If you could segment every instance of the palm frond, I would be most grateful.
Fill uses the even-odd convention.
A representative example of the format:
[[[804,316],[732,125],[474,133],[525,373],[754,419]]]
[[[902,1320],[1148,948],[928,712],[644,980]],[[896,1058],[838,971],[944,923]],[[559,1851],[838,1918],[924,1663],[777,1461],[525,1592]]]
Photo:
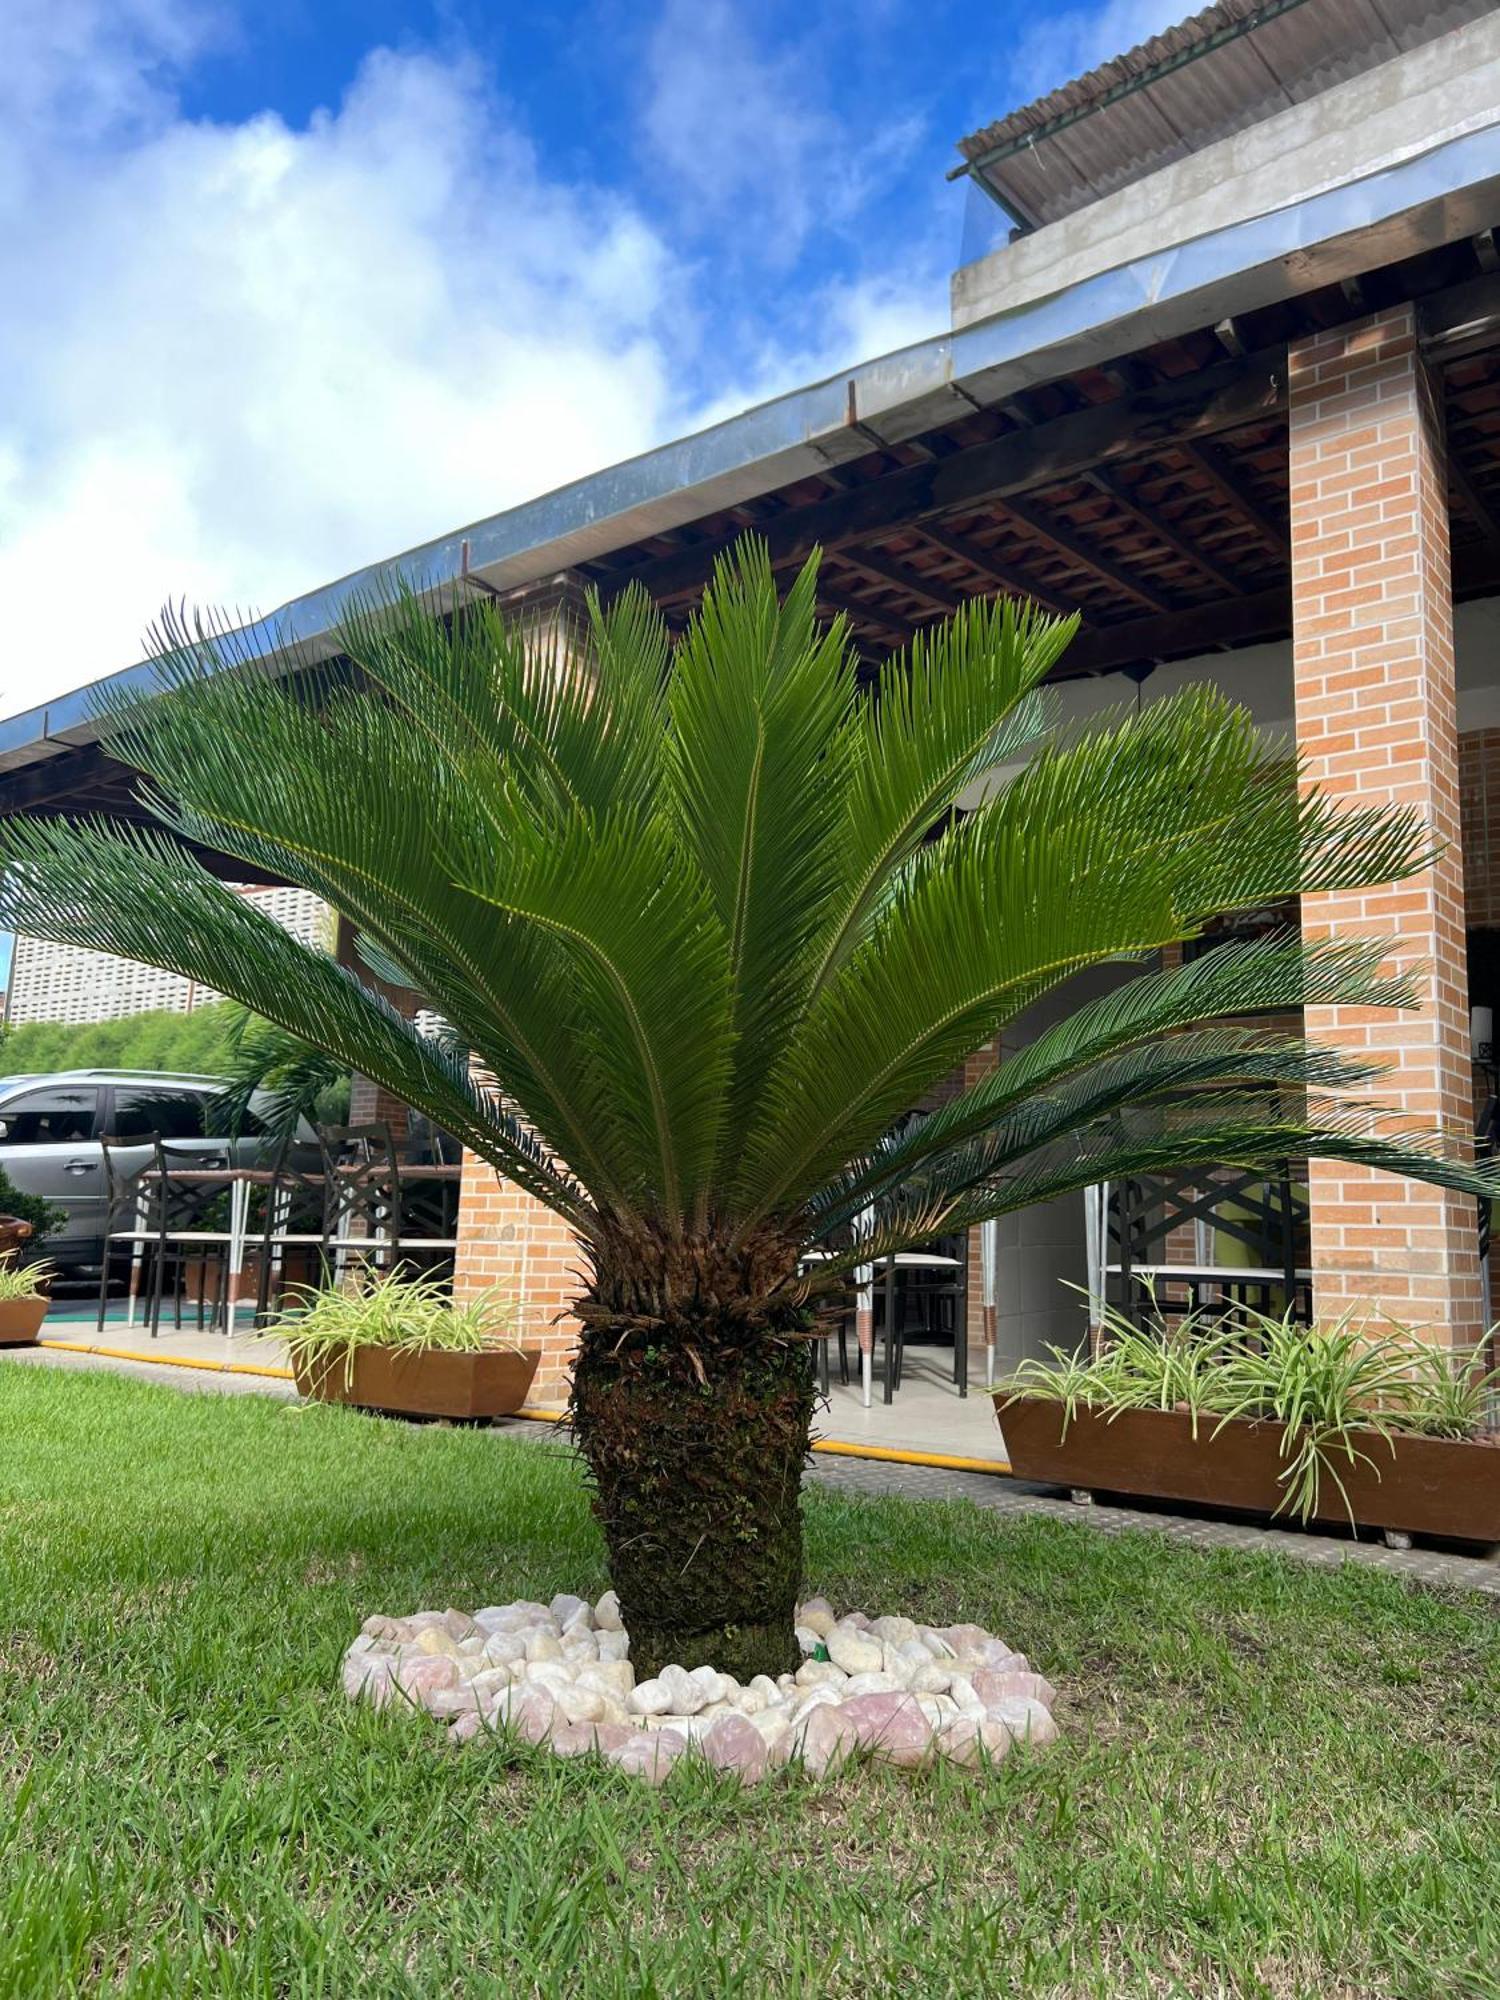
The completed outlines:
[[[721,562],[677,650],[670,694],[669,772],[675,833],[705,884],[728,945],[734,1055],[722,1128],[732,1160],[743,1125],[805,990],[807,954],[835,882],[835,833],[843,813],[849,761],[843,749],[844,721],[854,689],[854,660],[841,620],[824,634],[816,624],[817,557],[807,563],[782,602],[764,545],[749,539]]]
[[[892,1184],[921,1170],[927,1160],[988,1133],[1012,1111],[1039,1096],[1050,1097],[1064,1081],[1135,1050],[1149,1063],[1154,1042],[1225,1019],[1332,1004],[1395,1008],[1413,1003],[1412,980],[1385,976],[1380,969],[1390,950],[1389,940],[1374,938],[1305,942],[1284,931],[1255,940],[1229,942],[1180,965],[1138,974],[1043,1031],[1022,1050],[997,1062],[991,1072],[865,1161],[852,1162],[838,1186],[857,1210],[862,1191]]]
[[[220,883],[164,833],[103,823],[12,820],[3,828],[0,922],[34,936],[80,947],[104,950],[171,970],[225,994],[295,1035],[318,1044],[428,1115],[528,1191],[581,1223],[592,1213],[581,1187],[554,1167],[539,1140],[453,1058],[327,955],[300,943],[256,907]]]

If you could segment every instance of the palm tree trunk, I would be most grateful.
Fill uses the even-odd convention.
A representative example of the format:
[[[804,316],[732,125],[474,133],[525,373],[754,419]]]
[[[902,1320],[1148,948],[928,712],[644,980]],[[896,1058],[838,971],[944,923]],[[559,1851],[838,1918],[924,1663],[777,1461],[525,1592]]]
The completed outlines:
[[[795,1670],[801,1660],[792,1626],[803,1571],[800,1487],[814,1402],[811,1343],[772,1336],[717,1346],[700,1335],[697,1343],[618,1341],[608,1325],[590,1327],[576,1364],[572,1405],[576,1435],[592,1475],[595,1512],[603,1531],[638,1680],[656,1675],[668,1663],[714,1666],[742,1681]]]

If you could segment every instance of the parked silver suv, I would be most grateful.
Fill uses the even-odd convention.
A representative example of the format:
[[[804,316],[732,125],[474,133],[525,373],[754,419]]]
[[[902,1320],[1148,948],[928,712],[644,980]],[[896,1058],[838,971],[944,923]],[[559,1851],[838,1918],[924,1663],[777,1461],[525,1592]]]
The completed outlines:
[[[133,1147],[123,1160],[127,1170],[148,1160],[147,1136],[153,1134],[204,1154],[204,1164],[265,1164],[275,1149],[253,1107],[234,1138],[228,1137],[221,1078],[181,1074],[155,1074],[97,1069],[0,1078],[0,1163],[20,1191],[43,1197],[65,1209],[67,1220],[44,1244],[44,1255],[61,1268],[98,1267],[102,1254],[108,1192],[100,1136],[142,1139],[138,1158]]]

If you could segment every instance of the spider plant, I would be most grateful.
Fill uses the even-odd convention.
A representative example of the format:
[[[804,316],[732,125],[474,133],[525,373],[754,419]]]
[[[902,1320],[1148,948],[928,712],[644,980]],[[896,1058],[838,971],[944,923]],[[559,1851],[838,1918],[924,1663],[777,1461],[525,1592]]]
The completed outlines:
[[[1280,1454],[1284,1464],[1277,1482],[1286,1488],[1275,1512],[1289,1511],[1304,1521],[1319,1513],[1324,1476],[1333,1480],[1353,1526],[1353,1514],[1339,1468],[1363,1463],[1379,1474],[1375,1461],[1359,1440],[1378,1438],[1393,1458],[1396,1415],[1410,1395],[1409,1344],[1393,1334],[1371,1336],[1351,1313],[1328,1329],[1308,1329],[1290,1318],[1249,1312],[1244,1339],[1225,1357],[1215,1403],[1221,1414],[1214,1436],[1234,1418],[1275,1422],[1284,1426]]]
[[[1410,1386],[1407,1403],[1396,1415],[1401,1427],[1412,1434],[1460,1441],[1471,1440],[1496,1427],[1495,1419],[1500,1410],[1500,1366],[1486,1367],[1483,1346],[1456,1352],[1410,1337]]]
[[[1050,1360],[1027,1360],[995,1391],[1001,1409],[1018,1397],[1046,1397],[1064,1406],[1063,1435],[1081,1407],[1113,1419],[1129,1409],[1188,1412],[1196,1438],[1201,1417],[1215,1417],[1212,1438],[1234,1420],[1280,1424],[1283,1496],[1277,1508],[1306,1521],[1321,1511],[1324,1479],[1331,1480],[1354,1522],[1341,1469],[1365,1463],[1380,1476],[1372,1445],[1393,1456],[1397,1437],[1410,1434],[1465,1441],[1488,1429],[1500,1389],[1500,1368],[1485,1368],[1478,1350],[1460,1358],[1399,1326],[1375,1333],[1348,1315],[1330,1328],[1310,1328],[1283,1317],[1246,1310],[1232,1322],[1191,1313],[1172,1326],[1159,1319],[1141,1328],[1116,1308],[1105,1307],[1100,1326],[1100,1349],[1091,1359],[1049,1348]]]
[[[1110,1420],[1130,1409],[1180,1410],[1190,1415],[1196,1438],[1200,1413],[1215,1411],[1220,1369],[1235,1337],[1219,1318],[1201,1312],[1187,1314],[1172,1325],[1159,1316],[1140,1326],[1116,1306],[1105,1303],[1100,1315],[1097,1351],[1091,1359],[1049,1346],[1050,1361],[1027,1359],[994,1392],[1002,1407],[1019,1396],[1040,1395],[1065,1404],[1064,1436],[1079,1406],[1102,1409]]]
[[[319,1371],[342,1360],[347,1386],[352,1386],[354,1366],[361,1351],[378,1348],[412,1356],[433,1352],[475,1352],[498,1348],[522,1349],[513,1334],[514,1309],[493,1290],[456,1304],[441,1281],[431,1276],[412,1276],[399,1269],[386,1275],[353,1274],[343,1287],[296,1287],[297,1307],[282,1314],[272,1325],[282,1335],[295,1370]]]
[[[28,1301],[44,1295],[54,1274],[53,1266],[43,1261],[22,1266],[11,1262],[0,1262],[0,1304]]]

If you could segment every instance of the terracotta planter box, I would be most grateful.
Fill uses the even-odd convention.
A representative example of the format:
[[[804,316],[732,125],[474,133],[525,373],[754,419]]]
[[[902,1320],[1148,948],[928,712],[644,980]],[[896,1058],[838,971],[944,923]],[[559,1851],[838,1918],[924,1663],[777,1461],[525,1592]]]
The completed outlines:
[[[1267,1515],[1275,1513],[1286,1491],[1278,1482],[1284,1426],[1232,1420],[1214,1437],[1216,1418],[1200,1418],[1196,1440],[1187,1414],[1130,1410],[1112,1417],[1080,1410],[1064,1429],[1064,1408],[1050,1399],[1025,1397],[1006,1404],[997,1398],[997,1415],[1015,1476],[1079,1490],[1136,1495]],[[1326,1472],[1322,1480],[1317,1521],[1360,1527],[1500,1544],[1500,1445],[1411,1437],[1396,1438],[1393,1446],[1368,1433],[1355,1441],[1363,1456],[1351,1464],[1335,1460],[1344,1495]]]
[[[387,1413],[461,1419],[486,1419],[513,1413],[524,1401],[539,1363],[539,1351],[496,1349],[467,1352],[432,1352],[406,1355],[389,1348],[371,1347],[358,1350],[352,1371],[343,1357],[313,1365],[293,1364],[297,1387],[304,1396]]]
[[[49,1300],[44,1295],[30,1299],[0,1301],[0,1346],[35,1344],[49,1307]]]

